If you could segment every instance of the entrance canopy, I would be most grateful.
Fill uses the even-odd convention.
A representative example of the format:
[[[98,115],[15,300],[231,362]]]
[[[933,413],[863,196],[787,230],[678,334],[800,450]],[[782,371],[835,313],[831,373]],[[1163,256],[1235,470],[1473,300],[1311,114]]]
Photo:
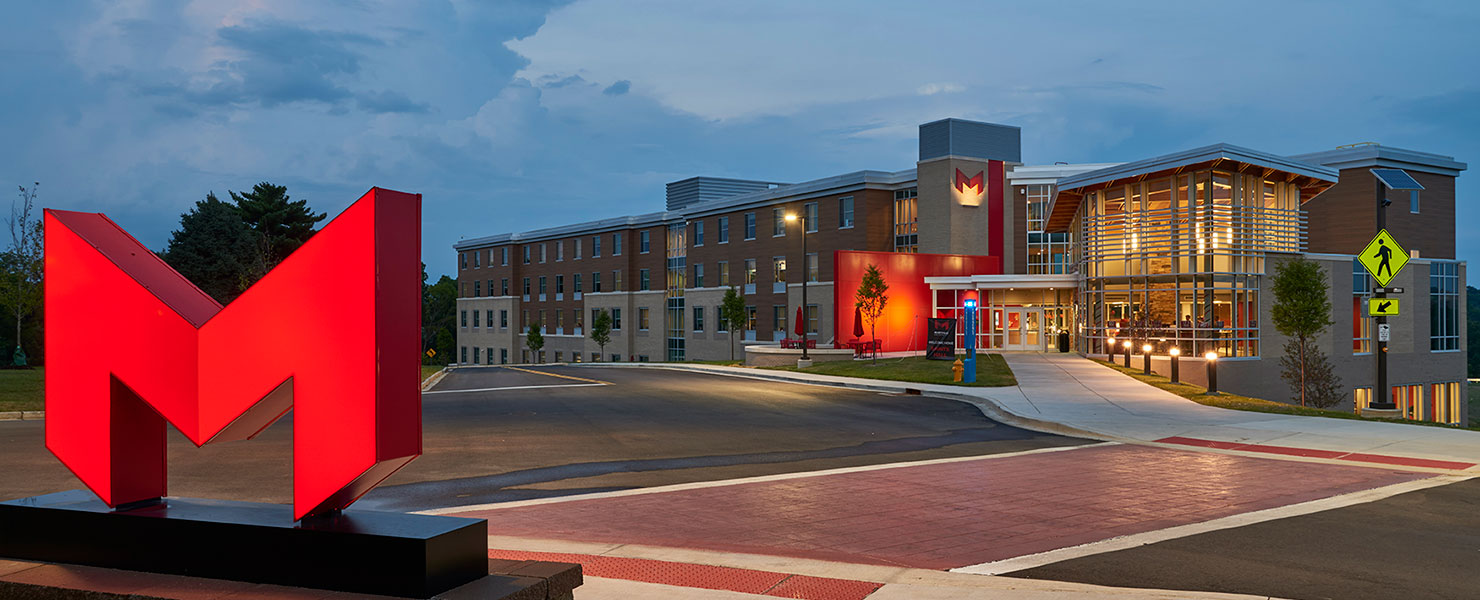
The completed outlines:
[[[934,290],[987,290],[1044,289],[1077,288],[1078,275],[1072,274],[1049,274],[1035,275],[1013,274],[988,274],[984,275],[926,277],[925,282]]]

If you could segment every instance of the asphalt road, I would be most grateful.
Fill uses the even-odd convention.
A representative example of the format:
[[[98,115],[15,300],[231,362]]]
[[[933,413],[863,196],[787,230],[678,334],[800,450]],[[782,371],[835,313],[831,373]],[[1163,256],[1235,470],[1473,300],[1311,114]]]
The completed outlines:
[[[1136,548],[1081,558],[1013,573],[1008,576],[1117,586],[1245,593],[1303,600],[1475,599],[1480,596],[1480,478],[1403,494],[1375,502],[1161,542]]]
[[[556,366],[531,368],[460,368],[423,397],[424,454],[356,504],[357,508],[412,510],[870,464],[995,453],[1087,443],[1082,440],[1027,431],[993,422],[970,405],[950,400],[791,384],[670,370]],[[254,439],[196,448],[170,428],[169,479],[171,495],[285,503],[291,501],[291,413]],[[41,422],[0,422],[0,447],[8,469],[0,484],[0,500],[82,487],[44,448]]]

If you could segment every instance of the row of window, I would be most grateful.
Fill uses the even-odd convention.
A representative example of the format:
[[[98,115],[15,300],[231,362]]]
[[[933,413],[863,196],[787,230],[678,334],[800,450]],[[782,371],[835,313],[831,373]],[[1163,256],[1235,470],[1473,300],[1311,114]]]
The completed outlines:
[[[732,283],[729,261],[716,261],[715,266],[715,278],[708,279],[705,263],[696,263],[692,265],[692,288],[702,288],[710,284],[719,287],[729,287]],[[787,283],[787,259],[783,256],[772,257],[773,283],[782,284]],[[753,285],[758,282],[757,259],[745,259],[743,263],[742,284]],[[815,282],[819,281],[818,258],[817,253],[810,253],[805,256],[808,282]]]
[[[707,282],[720,287],[729,287],[732,281],[728,261],[716,261],[715,279],[708,279],[704,262],[693,264],[692,285],[696,288],[706,287]],[[548,299],[550,276],[540,276],[536,278],[523,277],[521,294],[526,301],[536,294],[540,302]],[[787,282],[787,259],[783,255],[772,258],[773,282],[783,284]],[[806,255],[806,277],[809,282],[819,282],[819,271],[818,254],[810,253]],[[755,285],[758,278],[757,259],[744,259],[743,284]],[[496,289],[494,279],[487,280],[487,289],[490,296],[510,296],[509,278],[501,278]],[[650,269],[639,269],[638,291],[649,291],[652,286]],[[583,274],[576,273],[571,276],[572,292],[579,295],[585,292]],[[566,290],[564,275],[554,275],[554,292],[561,301]],[[591,272],[590,277],[590,292],[603,292],[601,272]],[[613,270],[611,279],[612,287],[605,291],[622,291],[622,270]],[[483,281],[474,281],[472,295],[476,297],[483,297]]]
[[[704,332],[706,324],[706,311],[713,310],[717,332],[727,332],[728,325],[721,316],[721,309],[718,305],[711,309],[701,306],[692,307],[692,332]],[[480,329],[480,314],[486,314],[485,322],[490,329],[494,327],[495,311],[461,310],[460,315],[460,327]],[[554,323],[547,320],[548,310],[537,311],[538,320],[546,331],[563,336],[566,310],[554,309]],[[776,304],[773,308],[773,330],[778,331],[788,331],[788,306]],[[807,333],[817,333],[819,304],[807,304],[805,312]],[[638,307],[638,331],[649,331],[651,312],[649,308]],[[571,320],[574,325],[574,333],[578,334],[584,329],[580,309],[569,309]],[[746,330],[756,330],[756,306],[746,306]],[[622,309],[614,308],[610,310],[613,331],[622,331]],[[509,325],[509,310],[498,310],[498,329],[507,329]],[[524,310],[521,319],[521,331],[527,331],[530,323],[530,310]],[[590,315],[593,322],[601,309],[590,309]]]
[[[547,263],[548,242],[536,245],[532,244],[522,246],[522,264],[530,264],[534,262]],[[461,268],[468,269],[471,261],[471,268],[481,268],[483,250],[477,250],[460,254]],[[649,253],[651,249],[650,231],[642,230],[638,232],[639,254]],[[624,232],[612,232],[612,256],[620,256],[622,252]],[[602,235],[591,236],[591,258],[598,258],[602,256]],[[555,241],[555,261],[565,261],[565,240]],[[572,239],[573,247],[573,259],[578,260],[582,258],[583,238]],[[509,246],[497,248],[500,256],[500,266],[507,266],[509,262]],[[488,266],[494,266],[491,257]]]
[[[472,361],[469,362],[469,348],[464,346],[460,348],[461,359],[460,364],[469,364],[476,365],[481,363],[489,365],[500,364],[508,364],[508,349],[499,349],[499,359],[496,364],[493,358],[495,348],[484,348],[472,347]],[[531,363],[530,359],[531,355],[529,349],[523,349],[521,355],[522,363]],[[558,350],[553,352],[554,362],[564,362],[564,353]],[[544,363],[546,356],[546,350],[539,350],[536,356],[537,362]],[[572,362],[582,362],[582,354],[578,352],[570,352]],[[590,362],[600,362],[601,356],[598,352],[590,352]],[[638,362],[648,362],[650,358],[646,355],[637,355],[634,359]],[[610,354],[610,362],[621,362],[621,354]]]
[[[1392,402],[1401,410],[1404,417],[1408,419],[1459,425],[1461,413],[1460,403],[1462,399],[1460,382],[1439,382],[1428,384],[1415,384],[1395,385],[1391,387]],[[1372,398],[1372,387],[1359,387],[1354,390],[1355,411],[1359,414],[1370,405]],[[1427,398],[1425,394],[1426,387],[1428,392]]]
[[[838,229],[847,229],[854,227],[854,198],[850,196],[838,198]],[[818,232],[819,216],[819,206],[817,202],[804,203],[802,218],[808,233]],[[782,207],[772,207],[773,237],[786,236],[786,209]],[[743,240],[752,240],[756,239],[757,221],[755,212],[742,213],[743,227]],[[717,232],[717,243],[728,243],[730,239],[730,216],[720,216],[716,218]],[[696,219],[691,222],[693,226],[693,246],[700,247],[706,245],[706,220]]]

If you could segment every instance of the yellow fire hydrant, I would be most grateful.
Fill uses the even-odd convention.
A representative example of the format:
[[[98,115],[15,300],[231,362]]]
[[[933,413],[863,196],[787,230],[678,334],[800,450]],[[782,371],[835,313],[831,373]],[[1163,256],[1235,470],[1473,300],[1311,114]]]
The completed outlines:
[[[962,382],[963,378],[964,366],[961,359],[957,358],[952,365],[953,381],[956,382]]]

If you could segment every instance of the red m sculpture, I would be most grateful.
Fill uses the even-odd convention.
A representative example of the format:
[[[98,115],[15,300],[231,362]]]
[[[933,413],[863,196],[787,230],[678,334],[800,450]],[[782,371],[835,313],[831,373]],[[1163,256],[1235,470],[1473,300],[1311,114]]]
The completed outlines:
[[[293,408],[293,487],[295,519],[342,509],[421,453],[419,374],[420,318],[420,196],[373,188],[227,307],[220,305],[102,214],[49,210],[45,214],[46,447],[107,504],[114,507],[166,496],[166,422],[176,427],[196,445],[251,438]]]

